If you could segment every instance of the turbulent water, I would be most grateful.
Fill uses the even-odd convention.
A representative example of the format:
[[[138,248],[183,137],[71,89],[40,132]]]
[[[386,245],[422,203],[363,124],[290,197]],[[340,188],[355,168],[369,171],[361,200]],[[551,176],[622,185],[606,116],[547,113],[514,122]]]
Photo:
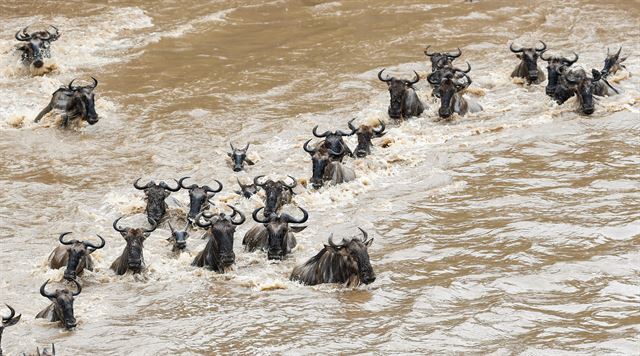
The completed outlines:
[[[366,354],[638,354],[640,350],[640,135],[640,1],[448,1],[338,1],[288,0],[261,2],[238,0],[202,2],[112,1],[105,5],[92,2],[3,2],[0,6],[0,184],[0,300],[23,314],[21,322],[4,330],[2,348],[10,356],[54,343],[59,355]],[[186,254],[171,255],[166,224],[151,234],[144,248],[145,274],[117,276],[108,268],[126,243],[110,226],[113,220],[124,214],[123,226],[145,226],[143,194],[131,185],[136,178],[169,180],[187,175],[202,185],[221,179],[225,188],[214,200],[233,204],[248,215],[262,203],[258,196],[248,201],[235,196],[236,177],[246,181],[261,173],[277,178],[293,175],[303,183],[311,176],[310,157],[301,149],[316,124],[321,131],[343,129],[353,116],[357,124],[385,120],[388,132],[366,159],[346,161],[357,173],[357,181],[317,191],[302,189],[286,210],[296,215],[295,204],[311,212],[307,229],[297,235],[299,245],[288,259],[279,263],[266,262],[266,253],[243,253],[240,240],[254,222],[250,219],[236,231],[235,270],[223,275],[189,266],[192,258],[205,244],[200,231],[192,231]],[[622,46],[628,70],[614,79],[623,94],[598,100],[593,116],[577,114],[574,98],[561,107],[544,95],[544,85],[524,86],[508,78],[518,60],[508,49],[509,43],[532,44],[542,38],[555,53],[579,52],[581,67],[601,69],[607,49]],[[387,119],[388,90],[375,76],[382,67],[404,79],[430,70],[422,50],[430,43],[435,50],[463,49],[458,63],[471,62],[472,96],[485,108],[481,113],[439,122],[426,80],[416,84],[428,108],[420,117],[397,124]],[[45,280],[61,281],[63,270],[48,270],[46,260],[63,231],[73,231],[76,238],[106,237],[107,246],[95,253],[96,269],[82,276],[83,292],[75,299],[76,329],[70,332],[34,316],[49,303],[37,290]],[[375,239],[369,251],[377,279],[373,284],[352,289],[331,285],[308,287],[287,280],[292,268],[317,253],[332,232],[337,238],[357,236],[361,226]],[[96,109],[101,119],[96,125],[66,130],[31,123],[55,89],[74,78],[97,77]],[[35,77],[20,62],[13,36],[22,26],[42,27],[54,23],[63,34],[52,46],[52,72]],[[250,141],[249,157],[257,163],[244,173],[233,173],[227,154],[230,140],[239,147]],[[167,199],[172,216],[182,216],[189,198],[183,189]],[[356,137],[346,139],[353,148]]]

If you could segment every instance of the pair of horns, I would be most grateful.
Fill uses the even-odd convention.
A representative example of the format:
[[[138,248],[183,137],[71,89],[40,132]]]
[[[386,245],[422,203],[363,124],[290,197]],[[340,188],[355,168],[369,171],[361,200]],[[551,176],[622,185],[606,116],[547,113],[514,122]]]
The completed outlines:
[[[28,26],[16,32],[15,37],[18,41],[28,41],[32,39],[32,35],[28,34],[27,30]],[[40,37],[41,40],[45,41],[56,40],[59,36],[59,29],[52,25],[48,25],[56,31],[53,33],[49,32],[48,30],[44,31],[48,35],[45,37]]]
[[[291,189],[295,188],[297,185],[297,179],[289,175],[286,177],[289,177],[293,182],[292,184],[288,184],[283,181],[284,180],[280,180],[277,182],[288,188]],[[255,177],[253,182],[256,187],[259,187],[264,188],[267,182],[261,183],[260,184],[260,179],[265,177],[265,175],[260,175],[256,177]],[[242,188],[242,186],[243,185],[238,182]]]
[[[125,216],[122,216],[118,218],[113,222],[113,228],[117,231],[122,233],[126,233],[128,229],[131,229],[128,227],[123,228],[118,226],[118,222]],[[157,228],[157,222],[156,222],[152,219],[149,220],[153,223],[151,229],[143,229],[143,232],[147,235],[152,232]]]
[[[47,280],[41,287],[40,290],[40,294],[45,297],[48,298],[53,298],[57,297],[57,293],[50,293],[46,291],[46,286],[49,282],[51,280]],[[75,284],[77,288],[76,292],[72,293],[73,296],[76,296],[80,294],[82,290],[81,286],[76,279],[72,279],[72,280]]]
[[[431,57],[437,55],[444,55],[452,59],[460,57],[462,53],[460,49],[458,47],[457,49],[457,53],[454,54],[450,53],[443,53],[435,52],[429,53],[428,51],[431,46],[432,45],[429,45],[425,48],[424,53],[425,55]]]
[[[519,53],[523,52],[525,48],[522,47],[518,48],[514,48],[514,44],[513,42],[510,46],[510,50],[514,53]],[[538,42],[542,43],[542,48],[540,48],[540,49],[536,47],[535,50],[539,52],[542,52],[546,50],[547,49],[547,45],[542,41],[541,40]]]
[[[315,126],[312,131],[315,137],[322,138],[326,137],[330,135],[349,136],[353,135],[357,130],[358,129],[353,128],[353,126],[351,123],[356,119],[354,118],[348,122],[348,125],[352,132],[346,133],[340,130],[338,130],[332,133],[331,131],[326,131],[320,135],[317,131],[318,125]]]
[[[561,59],[564,64],[565,65],[570,66],[576,62],[578,61],[579,57],[577,53],[575,52],[573,52],[574,56],[574,59],[569,59],[565,57],[561,57]],[[540,58],[546,61],[550,61],[553,57],[552,56],[546,57],[545,56],[546,50],[545,50],[540,54]]]
[[[332,233],[328,239],[329,246],[333,247],[334,248],[341,248],[345,246],[347,242],[344,238],[341,243],[339,245],[333,242],[333,235]],[[363,236],[362,240],[360,240],[364,243],[368,242],[368,233],[364,230],[362,228],[358,227],[358,229],[362,232]]]
[[[296,219],[290,215],[285,213],[279,215],[280,219],[288,223],[300,224],[306,222],[309,216],[307,211],[300,207],[299,208],[303,213],[303,217],[299,219]],[[270,222],[273,217],[279,217],[275,214],[272,214],[272,216],[267,217],[263,220],[259,220],[258,213],[265,208],[261,207],[255,210],[252,214],[254,221],[265,224]]]
[[[217,183],[218,187],[217,189],[213,189],[206,185],[202,186],[202,190],[203,189],[207,192],[213,193],[217,193],[221,191],[223,188],[223,186],[221,182],[215,179],[213,180]],[[181,178],[178,182],[178,186],[184,189],[191,190],[189,189],[194,189],[200,187],[196,184],[193,184],[189,186],[184,185],[184,181],[190,178],[192,178],[188,176]]]
[[[84,86],[76,86],[78,87],[73,86],[73,82],[78,78],[74,78],[68,85],[68,89],[74,91],[78,90],[82,88],[89,88],[92,90],[96,88],[98,84],[98,80],[96,78],[92,77],[93,83],[92,85]]]
[[[414,69],[414,73],[416,77],[413,81],[405,80],[403,81],[409,86],[411,86],[419,82],[420,78],[417,72]],[[381,78],[383,77],[382,76],[383,71],[387,68],[383,68],[383,69],[379,71],[378,75],[378,79],[381,81],[389,83],[392,79],[393,81],[393,77],[389,77],[387,74],[386,79]]]
[[[138,183],[141,178],[138,178],[133,184],[136,189],[140,190],[144,190],[156,185],[154,181],[150,181],[145,185],[144,186],[138,185]],[[174,192],[178,191],[181,187],[180,183],[174,179],[174,180],[177,184],[177,188],[172,188],[167,185],[164,181],[162,181],[158,184],[157,185],[169,191]],[[185,177],[188,178],[190,177]]]
[[[95,245],[87,241],[82,241],[81,243],[85,245],[87,247],[93,248],[95,250],[103,248],[105,245],[105,240],[99,235],[95,235],[101,240],[101,244],[99,245]],[[69,241],[64,241],[64,237],[67,235],[73,233],[71,232],[65,232],[59,235],[59,242],[64,245],[71,245],[78,242],[79,241],[74,239]]]
[[[244,149],[237,149],[243,151],[247,151],[249,147],[249,145],[251,144],[247,143]],[[230,146],[232,150],[232,151],[236,151],[237,150],[230,141]]]
[[[196,217],[194,221],[197,226],[204,228],[210,227],[213,223],[212,218],[216,216],[216,214],[205,212],[200,212]],[[233,213],[230,217],[230,222],[234,225],[240,225],[242,224],[247,220],[243,213],[233,206],[228,204],[226,205],[232,209]],[[208,221],[205,223],[201,223],[200,220],[201,217],[203,217]],[[237,214],[240,218],[239,221],[234,221],[234,218]],[[224,213],[220,214],[224,216]]]
[[[306,152],[307,152],[312,156],[316,154],[320,149],[321,148],[309,148],[309,143],[313,140],[311,139],[310,139],[304,143],[303,148]],[[332,150],[325,147],[320,147],[322,148],[328,153],[334,156],[341,156],[345,153],[346,149],[344,144],[343,144],[340,152],[336,152]]]
[[[384,132],[385,128],[385,124],[379,119],[378,120],[379,124],[381,127],[380,129],[376,130],[374,129],[373,131],[375,134],[379,136],[380,135]],[[348,122],[348,126],[354,131],[357,131],[357,127],[356,129],[355,126],[352,125],[352,121],[356,119],[355,118]]]

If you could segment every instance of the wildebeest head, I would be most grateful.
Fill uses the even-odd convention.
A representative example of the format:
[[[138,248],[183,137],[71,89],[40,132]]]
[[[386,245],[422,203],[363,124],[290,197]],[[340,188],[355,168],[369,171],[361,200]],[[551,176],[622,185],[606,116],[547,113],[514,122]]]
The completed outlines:
[[[64,272],[64,278],[68,280],[72,280],[76,278],[76,271],[81,259],[87,256],[95,251],[104,247],[105,245],[105,240],[99,235],[97,235],[101,242],[98,246],[87,241],[79,241],[75,239],[66,242],[63,238],[67,235],[72,233],[70,232],[66,232],[59,235],[59,242],[70,247],[67,250],[67,266]]]
[[[243,185],[237,177],[237,182],[240,187],[240,191],[234,191],[236,194],[241,195],[248,199],[253,195],[258,193],[258,187],[254,184]]]
[[[433,76],[429,77],[428,80],[431,84],[434,84],[434,95],[440,99],[440,106],[438,113],[441,118],[449,118],[455,111],[453,97],[459,92],[467,88],[472,82],[470,78],[467,74],[471,69],[471,66],[467,63],[468,67],[465,71],[458,68],[446,68],[439,71],[441,75],[437,77]]]
[[[120,233],[126,242],[126,246],[121,256],[120,264],[121,264],[124,270],[129,269],[138,274],[142,269],[144,263],[143,250],[143,245],[146,238],[158,227],[155,221],[151,220],[152,227],[151,229],[137,228],[133,228],[127,227],[123,228],[118,226],[118,222],[123,218],[121,216],[113,222],[113,228]]]
[[[627,68],[621,63],[625,61],[628,57],[620,58],[622,47],[620,47],[618,51],[614,54],[610,54],[609,48],[607,48],[607,56],[604,62],[604,66],[601,72],[603,75],[614,74],[622,68]]]
[[[91,77],[94,83],[90,85],[78,86],[74,86],[73,83],[75,79],[71,81],[65,90],[65,95],[69,95],[72,96],[71,103],[71,107],[66,110],[72,112],[70,116],[78,116],[92,125],[99,121],[99,117],[95,110],[95,96],[93,92],[98,84],[97,78]]]
[[[385,69],[383,68],[378,74],[379,80],[387,83],[390,95],[390,104],[388,108],[388,113],[391,118],[398,119],[402,117],[403,109],[408,89],[413,89],[413,85],[419,82],[420,78],[417,72],[414,71],[416,78],[410,82],[410,80],[398,79],[394,77],[390,77],[387,75],[386,79],[383,79],[382,74]]]
[[[76,327],[76,321],[73,308],[74,298],[80,294],[82,289],[81,285],[74,279],[71,280],[76,284],[77,292],[71,292],[68,288],[58,289],[53,293],[46,292],[46,286],[49,282],[49,279],[40,287],[40,294],[54,303],[53,313],[54,313],[57,319],[62,321],[66,329],[70,329]]]
[[[330,236],[328,240],[329,245],[325,245],[325,248],[341,255],[348,261],[349,266],[353,273],[357,273],[360,280],[365,284],[369,284],[375,281],[376,277],[370,262],[369,254],[367,249],[373,241],[373,238],[368,240],[368,234],[363,229],[359,228],[363,234],[363,238],[362,240],[355,238],[349,240],[343,239],[340,244],[335,244],[332,240],[333,235]]]
[[[0,356],[2,353],[1,344],[2,334],[4,330],[4,328],[14,325],[20,320],[21,316],[21,314],[17,316],[15,316],[15,310],[10,306],[6,304],[5,304],[7,308],[8,308],[10,312],[9,316],[0,315],[1,319],[0,328]]]
[[[593,113],[595,109],[594,107],[593,90],[594,83],[601,79],[601,73],[593,68],[592,73],[593,77],[589,78],[583,68],[571,69],[562,66],[560,69],[559,67],[560,78],[554,94],[554,98],[558,104],[562,104],[574,95],[577,95],[578,100],[580,107],[580,111],[588,116]]]
[[[213,198],[214,195],[222,190],[223,186],[222,183],[217,180],[215,180],[218,186],[217,189],[213,189],[206,185],[202,186],[198,186],[197,184],[193,184],[187,187],[184,183],[185,180],[191,178],[187,176],[180,179],[178,183],[179,187],[189,190],[190,206],[188,217],[191,220],[195,218],[197,214],[209,208],[209,199]]]
[[[166,240],[172,243],[172,251],[175,252],[183,251],[186,247],[187,241],[186,241],[189,236],[188,230],[190,222],[188,220],[187,223],[184,228],[185,229],[179,230],[175,230],[169,222],[171,236]]]
[[[524,65],[526,69],[526,78],[528,82],[535,82],[538,78],[539,75],[537,67],[537,60],[540,53],[546,50],[547,46],[543,41],[538,41],[542,44],[542,48],[533,47],[527,48],[515,48],[513,42],[510,46],[510,50],[520,59]]]
[[[324,146],[333,152],[341,152],[341,154],[337,156],[332,156],[333,159],[341,160],[345,154],[349,153],[349,149],[344,141],[343,137],[352,135],[358,130],[353,127],[352,123],[356,118],[349,120],[348,125],[352,132],[344,132],[340,130],[337,130],[333,132],[327,131],[321,134],[317,132],[318,125],[314,127],[312,131],[315,137],[324,138]]]
[[[143,186],[137,184],[141,178],[138,178],[133,184],[136,189],[144,191],[147,200],[146,211],[149,222],[153,221],[155,222],[159,222],[166,212],[167,206],[164,200],[169,196],[171,192],[175,192],[179,190],[181,186],[176,180],[177,186],[176,188],[172,188],[163,181],[157,184],[153,180]]]
[[[430,58],[431,64],[431,71],[434,72],[439,69],[443,68],[446,66],[451,66],[453,61],[457,58],[461,56],[462,52],[458,47],[457,49],[457,53],[452,53],[442,52],[444,53],[435,52],[429,53],[428,49],[432,46],[428,45],[423,53]]]
[[[548,83],[545,89],[546,94],[549,96],[553,96],[556,88],[558,84],[560,74],[558,69],[563,66],[569,67],[575,63],[579,58],[578,54],[574,52],[574,59],[569,59],[565,57],[559,56],[549,56],[545,58],[545,51],[540,53],[540,58],[548,63],[547,69],[548,73]]]
[[[56,356],[55,345],[53,342],[50,349],[46,348],[43,348],[42,353],[40,351],[38,347],[37,348],[37,356]]]
[[[232,152],[227,154],[232,160],[234,165],[233,170],[236,172],[242,171],[244,162],[250,165],[254,165],[253,161],[247,158],[247,151],[249,147],[249,142],[243,149],[235,148],[231,142],[230,144]]]
[[[28,42],[17,49],[22,50],[22,61],[28,64],[33,63],[34,67],[39,68],[43,66],[44,62],[43,58],[50,58],[50,43],[57,40],[60,36],[58,29],[50,24],[50,26],[55,31],[52,33],[47,30],[34,32],[29,34],[26,26],[23,30],[16,33],[15,37],[19,42]]]
[[[326,168],[331,161],[330,153],[336,155],[340,153],[336,152],[330,152],[323,144],[318,148],[310,148],[309,145],[310,140],[306,141],[303,147],[306,152],[310,154],[312,161],[312,176],[310,181],[315,189],[318,189],[322,187],[324,182],[323,183],[324,173]]]
[[[303,212],[303,217],[299,219],[295,219],[291,215],[284,213],[279,215],[275,213],[269,214],[265,214],[265,219],[261,220],[258,215],[259,211],[265,208],[262,207],[255,210],[252,215],[256,222],[264,224],[268,235],[268,250],[267,255],[270,260],[283,260],[288,250],[287,245],[288,232],[300,232],[307,226],[289,226],[289,224],[301,224],[307,221],[308,217],[308,212],[302,208],[299,209]]]
[[[368,125],[361,125],[356,129],[349,121],[349,125],[352,130],[356,130],[358,144],[355,150],[355,155],[359,158],[363,158],[370,154],[370,150],[372,146],[372,142],[371,141],[373,137],[382,137],[385,133],[385,124],[379,119],[380,128],[376,130],[372,126]]]
[[[232,215],[228,216],[224,213],[214,214],[209,214],[205,212],[200,213],[196,218],[195,222],[197,226],[204,228],[208,228],[213,240],[216,241],[217,251],[213,251],[216,255],[211,257],[217,260],[222,267],[227,267],[232,265],[235,261],[235,254],[233,250],[234,236],[236,227],[244,223],[246,219],[243,213],[231,205],[226,205],[233,210]],[[200,220],[201,216],[207,221],[203,223]],[[238,220],[233,219],[238,216]]]
[[[290,197],[293,193],[293,188],[297,187],[297,182],[295,178],[291,176],[287,176],[292,180],[292,184],[287,184],[282,180],[274,181],[270,179],[263,183],[260,183],[260,179],[265,175],[261,175],[254,178],[254,185],[263,189],[265,192],[266,197],[265,202],[265,214],[269,215],[278,211],[286,201],[286,198]]]

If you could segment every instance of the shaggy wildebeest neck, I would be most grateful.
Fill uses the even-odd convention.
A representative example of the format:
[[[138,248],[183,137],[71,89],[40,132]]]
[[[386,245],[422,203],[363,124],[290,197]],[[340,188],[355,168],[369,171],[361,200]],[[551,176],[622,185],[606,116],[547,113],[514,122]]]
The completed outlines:
[[[50,58],[50,43],[57,40],[60,35],[58,29],[53,26],[49,26],[55,29],[53,33],[46,31],[40,31],[29,34],[26,26],[22,31],[18,31],[15,35],[15,38],[19,41],[28,43],[18,48],[23,52],[21,58],[23,62],[28,64],[33,63],[34,67],[39,68],[43,66],[44,62],[43,58]]]
[[[233,206],[227,205],[234,211],[230,217],[223,213],[216,215],[207,215],[206,212],[198,215],[195,220],[196,225],[202,227],[209,228],[208,232],[210,236],[205,249],[198,254],[192,263],[192,265],[200,267],[208,267],[220,273],[224,273],[227,268],[234,264],[235,260],[235,254],[233,250],[234,235],[236,227],[242,224],[246,220],[244,215]],[[200,220],[201,217],[207,218],[207,222],[203,224]],[[233,219],[238,216],[238,220]]]
[[[17,316],[15,316],[15,310],[10,306],[6,304],[5,304],[7,308],[8,308],[10,312],[9,316],[5,316],[3,315],[1,316],[0,331],[0,356],[2,356],[2,350],[1,346],[2,340],[2,335],[5,328],[11,326],[15,325],[20,319],[21,318],[21,314]]]
[[[542,48],[515,48],[513,42],[510,46],[510,50],[517,55],[521,62],[512,73],[511,77],[517,77],[524,78],[529,84],[532,83],[538,84],[546,79],[543,73],[540,72],[537,65],[537,60],[540,53],[546,50],[547,46],[544,42],[540,41],[542,44]]]
[[[242,171],[244,167],[243,165],[245,162],[250,165],[254,165],[253,161],[247,158],[247,152],[249,147],[249,143],[247,143],[246,147],[242,149],[238,149],[234,147],[232,143],[230,143],[231,148],[232,152],[226,154],[232,159],[233,165],[233,170],[236,172]]]
[[[138,178],[133,184],[136,189],[143,190],[146,196],[147,204],[145,210],[149,221],[160,222],[166,213],[167,205],[164,200],[169,196],[171,192],[176,192],[181,188],[180,183],[176,180],[177,186],[176,188],[172,188],[163,181],[156,184],[153,180],[143,186],[137,184],[141,178]]]
[[[201,186],[194,184],[187,186],[183,182],[191,177],[183,177],[178,182],[178,186],[188,190],[190,200],[188,218],[192,220],[201,212],[209,208],[209,199],[213,198],[215,194],[221,191],[223,187],[222,183],[217,180],[214,180],[218,186],[215,190],[211,188],[207,185]]]
[[[268,246],[267,255],[269,260],[282,260],[292,247],[288,246],[289,236],[290,233],[296,231],[296,232],[301,231],[306,227],[290,227],[289,224],[301,224],[307,221],[308,217],[308,212],[302,208],[299,209],[303,212],[303,217],[299,219],[296,219],[287,213],[279,215],[275,214],[266,215],[267,219],[260,219],[258,215],[259,211],[264,208],[258,208],[252,213],[253,218],[256,222],[264,224],[267,232],[267,242]]]
[[[424,106],[418,98],[413,85],[419,82],[420,78],[418,74],[414,71],[416,78],[412,81],[394,78],[387,75],[386,79],[383,79],[382,74],[385,69],[383,68],[378,74],[378,78],[379,80],[387,83],[390,96],[390,104],[388,108],[388,114],[391,118],[396,119],[407,118],[413,116],[419,116],[424,110]]]
[[[265,176],[261,175],[254,178],[254,184],[258,187],[262,188],[265,192],[266,197],[265,200],[265,214],[269,215],[276,212],[286,203],[290,202],[293,192],[293,188],[295,188],[297,184],[296,178],[288,176],[292,181],[290,185],[281,180],[277,181],[277,182],[270,179],[263,183],[259,180]]]
[[[117,225],[122,216],[114,221],[113,228],[120,233],[127,243],[121,255],[112,263],[111,268],[113,270],[119,275],[125,274],[127,270],[131,270],[134,273],[140,273],[144,267],[143,246],[144,242],[149,235],[156,229],[157,225],[155,221],[151,221],[152,225],[152,229],[134,228],[122,228]]]
[[[95,251],[104,247],[105,245],[105,240],[99,235],[97,235],[100,240],[100,244],[96,245],[86,241],[81,241],[75,240],[65,241],[64,238],[67,235],[72,233],[70,232],[60,234],[59,238],[59,242],[66,247],[66,251],[67,265],[64,274],[64,278],[68,280],[75,279],[77,274],[81,273],[87,265],[93,265],[87,260],[91,257],[89,255]]]
[[[356,132],[358,141],[358,144],[355,150],[355,156],[359,158],[363,158],[367,156],[370,152],[372,145],[372,137],[382,137],[384,134],[385,126],[383,122],[379,119],[380,129],[375,130],[372,126],[368,125],[362,125],[358,128]]]
[[[430,46],[427,46],[424,52],[426,56],[430,57],[431,65],[431,71],[434,72],[446,66],[451,66],[453,61],[457,58],[461,56],[462,52],[458,47],[457,49],[457,53],[446,53],[434,52],[430,53],[429,50]]]
[[[62,289],[58,289],[53,293],[46,292],[46,286],[50,280],[48,280],[41,286],[40,291],[41,295],[50,300],[52,304],[39,313],[35,318],[49,318],[50,321],[61,321],[66,329],[70,329],[76,326],[76,321],[73,308],[74,298],[80,294],[82,290],[81,286],[75,279],[71,280],[75,283],[77,291],[72,293],[68,288]]]
[[[560,56],[549,56],[545,58],[545,50],[540,54],[540,58],[548,63],[547,69],[548,77],[548,83],[545,89],[545,93],[549,96],[553,97],[556,87],[557,87],[560,75],[560,67],[569,67],[575,63],[579,58],[578,54],[574,52],[574,58],[570,59]]]
[[[166,240],[172,243],[172,252],[179,252],[183,251],[186,247],[187,239],[189,237],[188,228],[190,223],[188,221],[183,230],[175,230],[169,222],[171,236]]]

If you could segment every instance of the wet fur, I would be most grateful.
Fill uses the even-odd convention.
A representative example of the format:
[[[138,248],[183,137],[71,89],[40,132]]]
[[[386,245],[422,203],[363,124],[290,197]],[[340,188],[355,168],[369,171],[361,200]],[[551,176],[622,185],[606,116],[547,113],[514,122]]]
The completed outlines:
[[[333,250],[329,247],[325,246],[319,253],[300,266],[294,268],[290,277],[291,281],[299,281],[306,285],[315,285],[325,283],[339,283],[344,284],[348,287],[354,287],[361,284],[356,263],[351,258]]]

